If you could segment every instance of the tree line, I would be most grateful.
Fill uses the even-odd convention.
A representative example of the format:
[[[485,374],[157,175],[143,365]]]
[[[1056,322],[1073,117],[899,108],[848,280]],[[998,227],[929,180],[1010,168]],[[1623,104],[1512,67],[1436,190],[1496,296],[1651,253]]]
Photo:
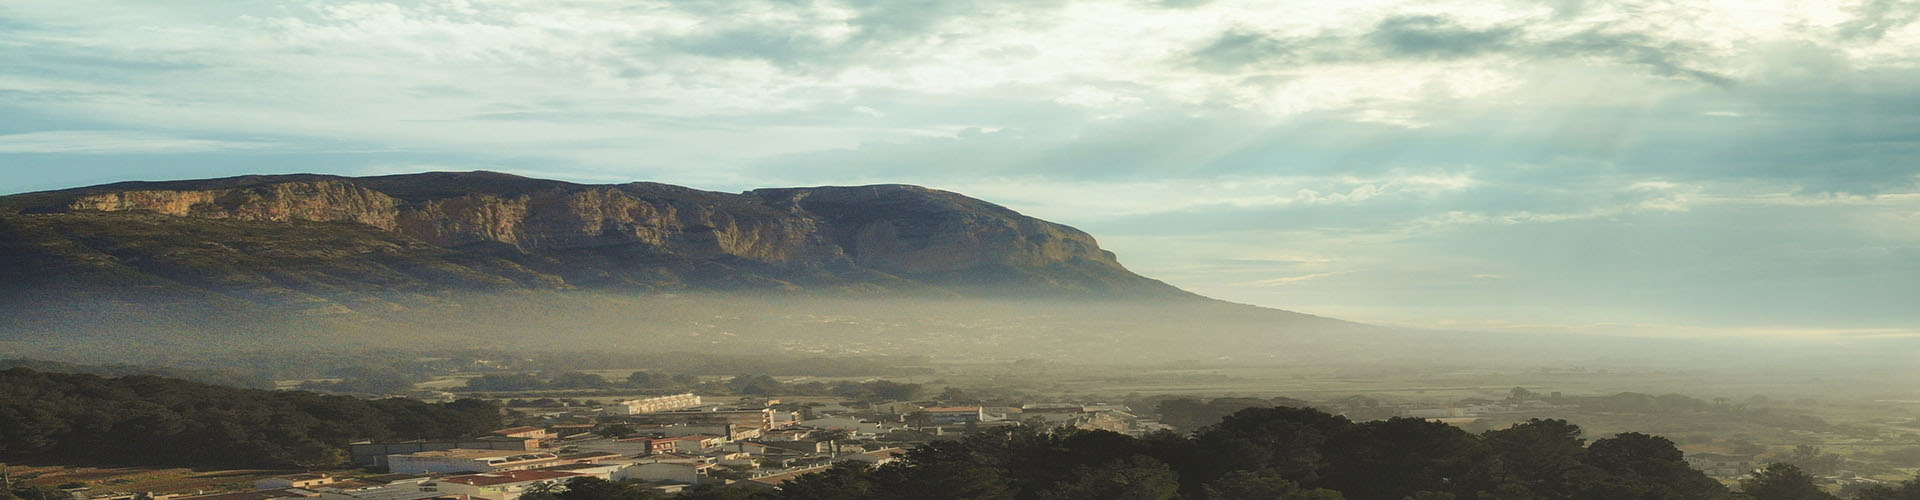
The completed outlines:
[[[356,440],[375,440],[472,437],[502,426],[501,409],[494,403],[474,399],[436,404],[401,398],[371,400],[298,391],[278,391],[237,388],[143,375],[109,378],[86,374],[45,373],[23,368],[0,371],[0,459],[83,463],[193,466],[318,468],[343,464],[346,444]]]

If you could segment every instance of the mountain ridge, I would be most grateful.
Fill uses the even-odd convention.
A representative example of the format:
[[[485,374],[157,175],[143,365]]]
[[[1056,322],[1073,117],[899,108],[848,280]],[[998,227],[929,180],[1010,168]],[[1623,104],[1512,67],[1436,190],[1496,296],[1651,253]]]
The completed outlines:
[[[628,289],[650,291],[716,289],[876,291],[969,295],[998,287],[992,294],[1198,299],[1196,295],[1128,271],[1089,234],[956,193],[902,184],[755,189],[734,195],[657,183],[583,184],[477,171],[354,177],[317,174],[256,175],[196,180],[126,182],[0,197],[0,210],[15,233],[40,235],[39,254],[17,242],[13,252],[46,260],[89,260],[98,265],[140,263],[129,267],[162,275],[193,273],[155,257],[200,251],[193,248],[276,229],[247,223],[300,224],[301,230],[335,234],[340,256],[456,254],[505,269],[516,265],[559,280],[508,280],[535,287]],[[121,237],[163,238],[169,231],[185,236],[179,241],[147,241],[154,256],[131,251]],[[95,244],[63,244],[59,241],[105,244],[104,256],[45,254],[56,246],[102,250]],[[149,230],[119,235],[113,220]],[[256,244],[230,253],[253,255],[267,250]],[[305,223],[344,224],[374,230],[377,234],[342,226],[317,226]],[[316,251],[328,248],[326,242],[310,242]]]
[[[1359,345],[1335,339],[1367,327],[1339,320],[1206,298],[1133,273],[1085,232],[950,191],[899,184],[760,189],[728,194],[657,183],[581,184],[485,172],[438,172],[370,177],[301,174],[116,184],[0,196],[0,305],[0,348],[55,356],[85,353],[113,358],[144,350],[193,353],[236,349],[329,349],[347,345],[398,347],[595,345],[634,350],[664,344],[719,352],[962,353],[972,356],[1148,357],[1256,352],[1307,359],[1307,351],[1278,354],[1265,346]],[[1224,321],[1236,326],[1217,332],[1196,332],[1196,321]]]

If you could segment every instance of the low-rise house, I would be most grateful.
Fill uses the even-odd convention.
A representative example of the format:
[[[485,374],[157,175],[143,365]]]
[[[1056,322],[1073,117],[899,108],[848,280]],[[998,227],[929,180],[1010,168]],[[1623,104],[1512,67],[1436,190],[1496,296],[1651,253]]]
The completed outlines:
[[[882,424],[848,417],[826,417],[801,421],[797,426],[820,430],[843,430],[855,435],[862,434],[874,434],[882,431]]]
[[[707,456],[684,453],[662,453],[642,457],[634,459],[634,463],[712,463],[713,459]]]
[[[885,448],[877,450],[843,455],[834,461],[849,461],[860,462],[875,466],[883,465],[899,460],[907,451],[902,448]]]
[[[296,474],[271,477],[252,481],[256,489],[265,490],[295,488],[310,489],[320,486],[331,484],[335,482],[335,478],[322,474]]]
[[[319,492],[295,488],[271,489],[249,491],[175,497],[171,500],[269,500],[314,498],[319,496]]]
[[[700,397],[691,393],[677,394],[636,399],[617,402],[605,408],[607,413],[619,415],[639,415],[702,406],[702,401]]]
[[[798,441],[776,441],[762,442],[757,444],[765,446],[812,454],[823,454],[833,451],[828,442],[822,441],[800,440]]]
[[[933,425],[950,425],[982,422],[985,417],[984,409],[979,406],[963,406],[959,407],[934,407],[923,410],[928,416]]]
[[[488,436],[482,438],[466,440],[445,440],[433,441],[421,440],[398,442],[377,443],[367,442],[349,444],[349,452],[354,465],[382,468],[389,468],[388,457],[395,455],[456,449],[474,449],[530,451],[539,449],[540,440],[497,436]]]
[[[831,465],[821,465],[804,468],[776,471],[754,476],[744,481],[737,483],[744,486],[768,488],[778,488],[781,484],[807,474],[821,472],[829,469]]]
[[[513,470],[481,474],[467,475],[442,478],[427,484],[426,487],[439,492],[466,495],[475,499],[498,500],[514,500],[532,489],[560,484],[569,479],[583,475],[569,472],[533,470]]]
[[[811,429],[797,428],[790,428],[763,432],[759,439],[763,441],[794,441],[803,439],[813,432]]]
[[[560,460],[555,454],[546,452],[532,452],[513,450],[450,449],[389,456],[387,460],[389,470],[394,473],[413,474],[478,473],[530,469],[554,464]]]
[[[592,464],[605,462],[622,458],[623,454],[607,451],[585,451],[580,452],[561,454],[556,457],[560,462],[574,464]]]
[[[777,412],[769,408],[747,409],[705,409],[662,411],[635,416],[651,423],[667,424],[712,425],[733,425],[739,427],[754,427],[762,429],[770,429],[775,427],[775,414],[788,412]]]
[[[557,439],[571,437],[592,432],[597,429],[598,425],[590,423],[577,423],[573,424],[555,424],[547,427],[552,436]]]
[[[657,437],[633,437],[616,440],[615,443],[636,445],[646,454],[669,453],[677,451],[678,447],[677,442],[663,438]]]
[[[316,491],[320,494],[317,500],[419,500],[449,497],[449,495],[425,486],[427,478],[420,476],[408,476],[411,478],[387,482],[365,479],[357,481],[343,481],[320,487]],[[456,497],[467,498],[463,495],[451,495]]]
[[[607,480],[612,480],[614,475],[620,470],[631,466],[631,462],[619,462],[617,463],[576,463],[550,466],[530,470],[537,471],[567,472]]]
[[[547,429],[539,427],[524,426],[492,431],[489,434],[496,436],[526,439],[539,440],[543,441],[553,437]]]
[[[682,452],[691,452],[720,447],[725,444],[726,439],[722,436],[699,434],[685,436],[669,437],[647,437],[623,439],[619,442],[641,443],[649,453]]]

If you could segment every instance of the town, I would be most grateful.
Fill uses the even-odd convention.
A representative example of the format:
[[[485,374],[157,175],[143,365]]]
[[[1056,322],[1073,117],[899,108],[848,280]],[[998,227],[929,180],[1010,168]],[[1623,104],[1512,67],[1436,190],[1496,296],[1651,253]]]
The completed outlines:
[[[251,480],[251,489],[240,491],[114,491],[105,487],[78,486],[66,489],[74,498],[92,500],[264,500],[287,499],[342,500],[515,500],[530,493],[552,491],[577,478],[636,483],[667,495],[705,484],[768,488],[846,461],[878,466],[893,462],[909,448],[935,440],[996,427],[1025,425],[1141,434],[1166,427],[1135,415],[1124,405],[1033,404],[1020,407],[924,406],[901,402],[851,407],[823,398],[799,404],[773,399],[747,397],[716,400],[687,392],[624,400],[602,405],[525,409],[518,426],[467,439],[352,443],[348,449],[352,465],[363,469],[277,475]]]

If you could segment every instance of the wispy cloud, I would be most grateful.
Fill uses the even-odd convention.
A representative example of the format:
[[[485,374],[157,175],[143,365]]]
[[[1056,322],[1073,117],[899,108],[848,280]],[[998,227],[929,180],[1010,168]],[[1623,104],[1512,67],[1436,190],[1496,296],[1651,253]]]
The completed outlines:
[[[1282,286],[1312,280],[1322,279],[1345,274],[1344,272],[1324,272],[1294,276],[1290,276],[1260,280],[1251,281],[1237,284],[1243,286]]]
[[[41,131],[0,135],[0,153],[80,154],[87,155],[114,154],[174,154],[266,149],[275,145],[267,142],[197,139],[136,131]]]
[[[217,175],[307,169],[344,173],[486,168],[590,182],[657,180],[728,191],[773,185],[910,182],[951,189],[1090,230],[1131,266],[1196,290],[1250,302],[1385,319],[1387,309],[1430,315],[1558,317],[1572,311],[1735,322],[1738,310],[1790,322],[1920,321],[1920,313],[1884,298],[1920,295],[1920,162],[1920,9],[1900,1],[1691,3],[1676,0],[1547,2],[1393,1],[1281,3],[1250,0],[1119,2],[1085,0],[930,2],[528,2],[507,0],[171,2],[100,1],[0,3],[0,169],[18,185],[50,188],[114,178]]]

